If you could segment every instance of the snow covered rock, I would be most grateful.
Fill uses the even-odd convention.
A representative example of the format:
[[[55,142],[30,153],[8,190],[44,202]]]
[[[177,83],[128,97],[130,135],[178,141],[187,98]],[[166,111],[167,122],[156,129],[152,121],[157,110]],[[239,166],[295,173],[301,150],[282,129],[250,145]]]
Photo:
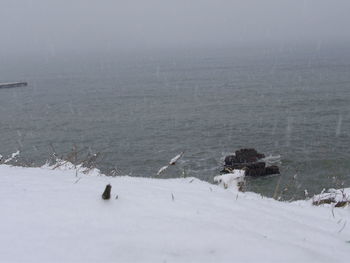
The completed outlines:
[[[218,183],[218,184],[223,186],[226,190],[229,187],[234,187],[235,189],[239,188],[239,184],[243,182],[244,182],[245,172],[244,170],[233,170],[232,172],[214,177],[214,182]]]

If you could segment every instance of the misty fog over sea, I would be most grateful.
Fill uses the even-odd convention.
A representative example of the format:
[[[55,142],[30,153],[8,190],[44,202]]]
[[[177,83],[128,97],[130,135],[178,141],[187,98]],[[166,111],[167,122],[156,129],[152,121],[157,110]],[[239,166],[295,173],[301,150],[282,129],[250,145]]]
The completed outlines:
[[[40,165],[46,161],[51,153],[50,144],[61,154],[68,153],[75,144],[85,154],[89,152],[102,152],[102,157],[97,166],[106,173],[115,167],[120,175],[144,176],[151,177],[174,156],[182,151],[186,152],[178,165],[167,170],[161,177],[193,176],[209,181],[222,169],[224,156],[240,148],[252,147],[267,155],[281,155],[281,175],[248,180],[248,189],[272,196],[277,183],[281,183],[281,189],[288,187],[287,197],[301,197],[305,188],[311,193],[330,187],[350,186],[350,49],[342,47],[337,48],[317,46],[306,47],[250,48],[197,49],[193,48],[123,53],[91,53],[64,55],[31,56],[8,60],[0,64],[0,82],[19,80],[28,81],[28,87],[0,90],[0,153],[4,155],[20,150],[22,161]]]

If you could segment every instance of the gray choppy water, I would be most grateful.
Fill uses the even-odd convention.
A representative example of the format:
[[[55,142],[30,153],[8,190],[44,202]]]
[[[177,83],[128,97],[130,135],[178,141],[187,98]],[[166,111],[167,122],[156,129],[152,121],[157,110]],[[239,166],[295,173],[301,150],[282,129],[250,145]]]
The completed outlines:
[[[99,164],[104,171],[117,167],[122,173],[137,176],[152,176],[177,153],[185,150],[185,155],[179,165],[168,170],[164,177],[177,177],[184,171],[189,175],[210,181],[221,170],[223,157],[241,147],[253,147],[262,153],[282,156],[282,175],[248,181],[248,189],[272,196],[280,177],[281,189],[288,186],[288,198],[295,193],[299,198],[304,189],[317,193],[324,187],[339,186],[339,181],[350,187],[350,51],[315,50],[252,51],[247,50],[194,52],[188,51],[159,55],[102,56],[93,55],[86,57],[62,56],[14,61],[3,61],[0,66],[0,81],[26,80],[31,84],[26,88],[0,89],[0,153],[8,154],[20,148],[22,157],[39,164],[48,158],[51,142],[60,153],[68,152],[74,143],[81,148],[85,146],[96,152],[101,151],[104,155]],[[297,180],[291,179],[297,174]]]

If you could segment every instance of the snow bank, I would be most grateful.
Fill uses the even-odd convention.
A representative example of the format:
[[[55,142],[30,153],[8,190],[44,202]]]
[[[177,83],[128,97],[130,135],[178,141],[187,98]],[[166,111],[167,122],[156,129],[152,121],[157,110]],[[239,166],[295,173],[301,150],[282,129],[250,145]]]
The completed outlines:
[[[124,177],[108,177],[96,175],[87,175],[73,169],[49,168],[24,168],[0,165],[0,262],[177,262],[348,262],[350,253],[350,223],[346,224],[350,217],[350,207],[334,209],[329,205],[314,207],[309,200],[290,203],[279,202],[253,193],[240,193],[234,188],[225,189],[193,178],[173,179],[168,180]],[[106,183],[112,184],[112,199],[107,201],[100,199]]]

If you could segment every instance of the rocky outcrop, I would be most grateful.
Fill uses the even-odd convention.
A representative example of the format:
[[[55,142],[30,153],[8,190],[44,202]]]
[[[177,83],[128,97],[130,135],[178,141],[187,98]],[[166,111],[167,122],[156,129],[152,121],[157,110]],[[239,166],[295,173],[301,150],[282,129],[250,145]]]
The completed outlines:
[[[245,170],[245,176],[262,176],[274,174],[279,174],[279,167],[274,165],[272,166],[266,166],[266,163],[261,159],[265,158],[265,155],[257,152],[255,149],[240,149],[235,152],[235,155],[226,156],[225,161],[224,168],[220,173],[230,173],[236,169]]]

